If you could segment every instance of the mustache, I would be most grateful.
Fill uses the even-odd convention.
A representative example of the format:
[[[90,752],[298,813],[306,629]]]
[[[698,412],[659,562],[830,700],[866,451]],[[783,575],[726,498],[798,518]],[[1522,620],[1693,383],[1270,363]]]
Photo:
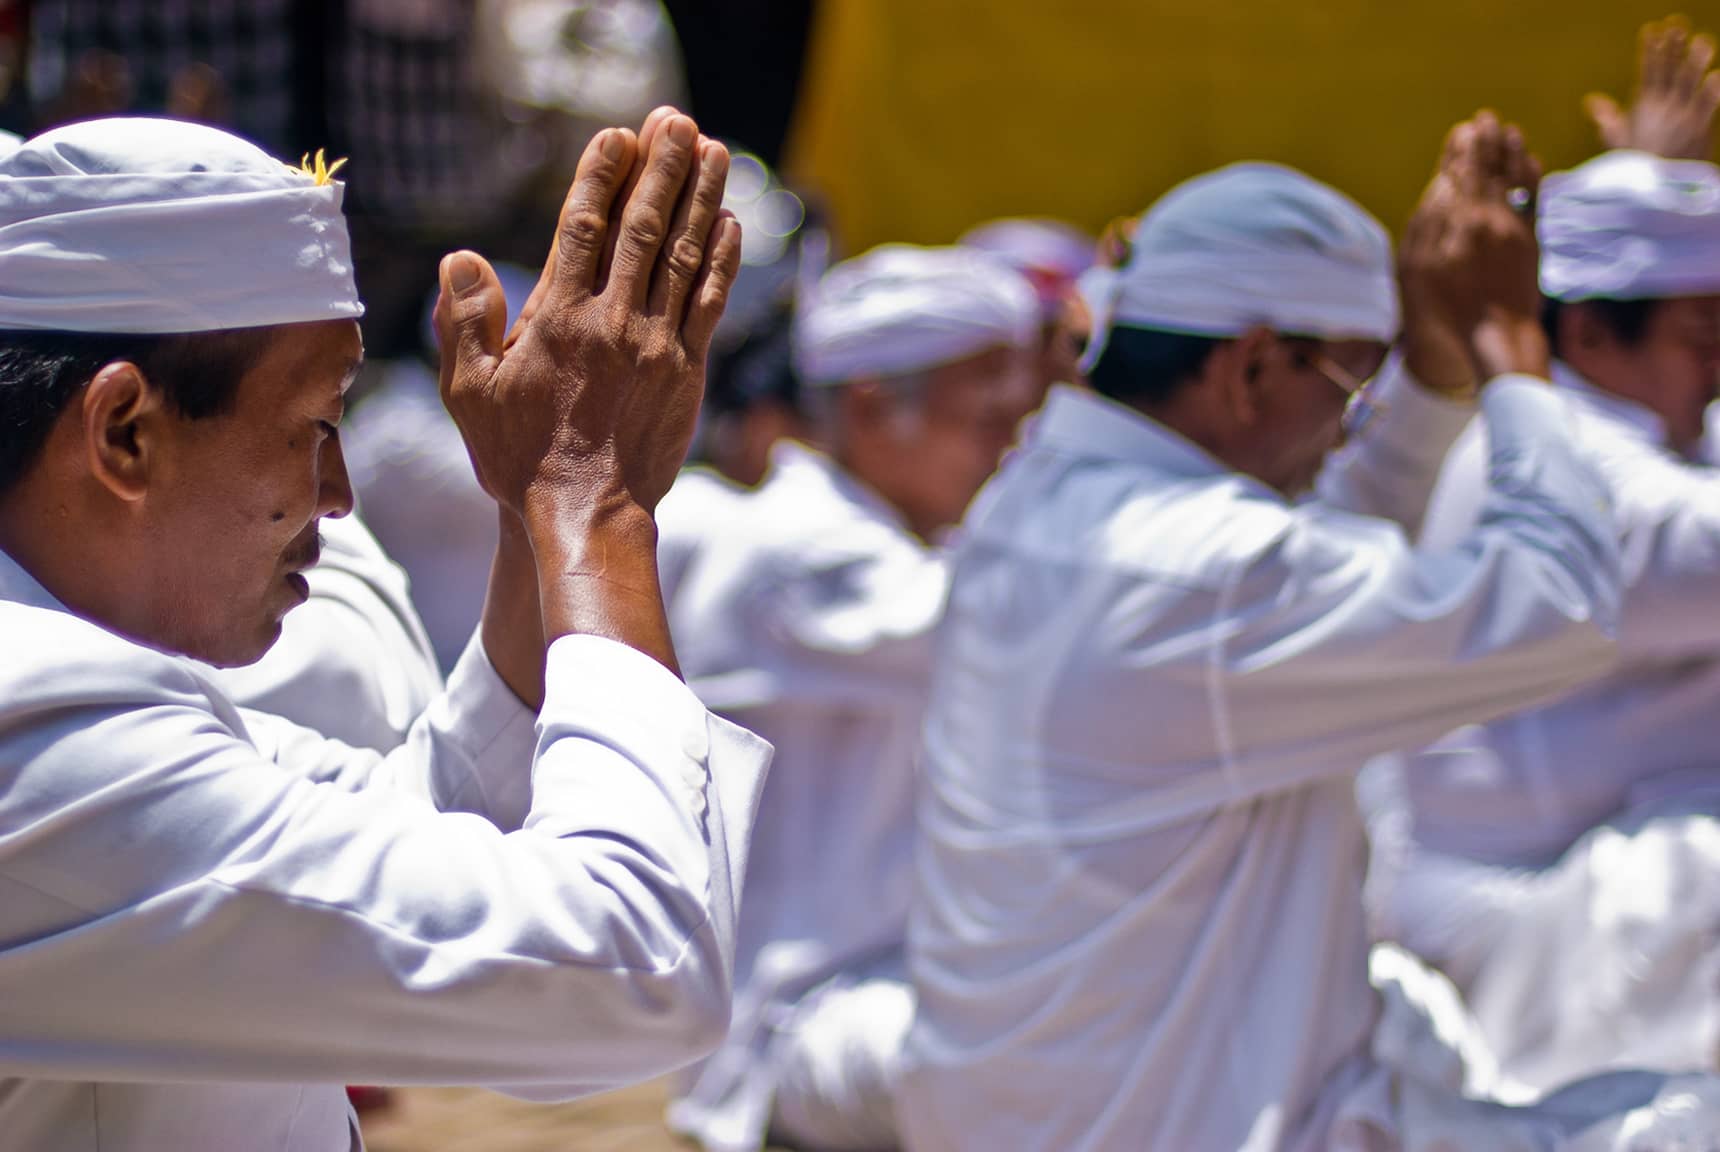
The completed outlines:
[[[314,566],[320,558],[322,547],[322,538],[319,530],[314,524],[308,534],[300,541],[295,543],[284,556],[284,561],[287,567],[294,570],[302,570]]]

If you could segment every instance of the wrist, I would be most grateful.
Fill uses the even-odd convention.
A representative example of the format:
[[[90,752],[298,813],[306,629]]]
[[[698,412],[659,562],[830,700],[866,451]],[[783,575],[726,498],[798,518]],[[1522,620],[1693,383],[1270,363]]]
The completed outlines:
[[[1473,400],[1480,390],[1474,366],[1462,342],[1455,339],[1446,340],[1428,339],[1407,328],[1401,342],[1404,369],[1420,388],[1448,400],[1459,401]]]
[[[1545,331],[1538,319],[1520,315],[1490,317],[1477,329],[1474,339],[1474,353],[1477,371],[1484,382],[1503,375],[1525,375],[1550,380],[1550,351]]]

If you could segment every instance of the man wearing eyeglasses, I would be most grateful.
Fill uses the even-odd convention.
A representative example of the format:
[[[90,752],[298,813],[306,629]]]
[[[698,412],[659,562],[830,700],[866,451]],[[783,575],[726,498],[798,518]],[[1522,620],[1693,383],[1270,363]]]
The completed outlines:
[[[909,968],[918,1000],[897,1111],[913,1149],[1205,1150],[1550,1149],[1580,1131],[1583,1148],[1620,1148],[1617,1113],[1668,1090],[1664,1078],[1631,1073],[1523,1111],[1472,1101],[1381,1063],[1369,1047],[1380,1006],[1369,985],[1362,889],[1367,847],[1353,780],[1368,756],[1547,697],[1599,674],[1608,664],[1619,564],[1601,487],[1567,441],[1538,321],[1531,205],[1538,172],[1517,131],[1484,114],[1453,129],[1441,167],[1407,231],[1401,265],[1405,352],[1361,403],[1352,381],[1374,374],[1400,327],[1391,252],[1384,230],[1352,201],[1298,173],[1268,164],[1224,168],[1174,189],[1144,217],[1116,279],[1099,292],[1091,394],[1062,388],[964,521],[928,704]],[[1472,390],[1493,426],[1492,495],[1477,529],[1448,554],[1417,555],[1402,528],[1418,521],[1441,456],[1468,416]],[[1668,1114],[1633,1119],[1666,1148]],[[1702,1081],[1687,1087],[1690,1117],[1715,1097]]]
[[[1547,705],[1453,733],[1411,759],[1402,775],[1403,845],[1379,854],[1372,896],[1383,932],[1437,964],[1463,989],[1505,1074],[1534,1088],[1623,1063],[1670,1069],[1720,1067],[1720,795],[1716,794],[1715,712],[1720,685],[1720,473],[1695,461],[1720,370],[1720,169],[1707,161],[1720,74],[1710,72],[1715,43],[1671,21],[1644,30],[1641,90],[1629,111],[1599,117],[1610,152],[1547,180],[1542,193],[1540,273],[1554,382],[1572,412],[1574,433],[1606,483],[1624,567],[1617,668],[1602,681]],[[1422,546],[1447,547],[1470,530],[1485,492],[1487,426],[1480,422],[1454,449],[1430,505]]]

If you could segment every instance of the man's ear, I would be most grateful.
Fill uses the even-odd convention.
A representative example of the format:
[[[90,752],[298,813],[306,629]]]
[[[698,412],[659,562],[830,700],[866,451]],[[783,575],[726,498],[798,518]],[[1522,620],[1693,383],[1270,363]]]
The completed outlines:
[[[120,499],[131,503],[143,498],[148,488],[150,470],[160,451],[163,419],[168,415],[164,399],[135,364],[118,360],[101,368],[84,389],[81,408],[83,438],[91,477]]]
[[[1270,407],[1265,394],[1269,358],[1277,341],[1270,329],[1257,326],[1215,349],[1204,370],[1216,377],[1208,382],[1218,388],[1231,421],[1240,426],[1253,426]]]

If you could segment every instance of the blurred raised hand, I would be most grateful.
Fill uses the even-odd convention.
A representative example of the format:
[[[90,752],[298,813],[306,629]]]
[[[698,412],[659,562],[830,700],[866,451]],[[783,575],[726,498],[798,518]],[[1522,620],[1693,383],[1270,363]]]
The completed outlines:
[[[1685,18],[1676,16],[1644,25],[1639,36],[1639,60],[1636,90],[1627,107],[1605,94],[1593,93],[1585,98],[1585,109],[1595,124],[1606,149],[1638,149],[1673,159],[1707,159],[1711,152],[1714,116],[1720,105],[1720,72],[1710,70],[1716,57],[1716,40],[1708,33],[1693,35]]]
[[[1538,249],[1534,226],[1534,203],[1541,170],[1517,126],[1502,124],[1493,112],[1484,111],[1450,130],[1438,168],[1406,228],[1399,254],[1398,271],[1404,307],[1404,350],[1409,371],[1426,386],[1450,396],[1471,395],[1479,384],[1500,374],[1519,373],[1547,377],[1549,356],[1539,320]]]

